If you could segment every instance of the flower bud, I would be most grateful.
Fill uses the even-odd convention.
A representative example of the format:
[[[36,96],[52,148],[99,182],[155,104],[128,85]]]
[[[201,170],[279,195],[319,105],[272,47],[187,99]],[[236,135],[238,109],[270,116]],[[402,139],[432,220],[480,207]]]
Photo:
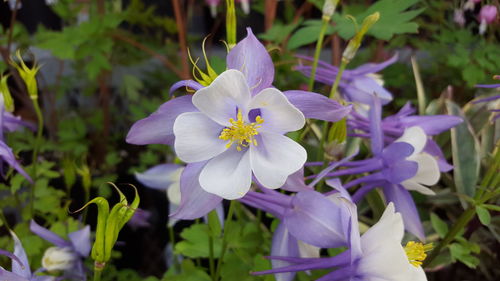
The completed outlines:
[[[323,15],[323,17],[325,17],[329,20],[334,13],[336,9],[337,3],[338,5],[339,0],[325,0],[322,11]]]
[[[250,13],[250,0],[240,0],[241,7],[244,13],[247,15]]]
[[[464,15],[464,11],[460,9],[455,9],[454,12],[454,19],[453,17],[454,22],[458,24],[460,27],[464,27],[466,22],[465,19]]]
[[[71,248],[67,247],[63,248],[57,247],[49,247],[45,252],[42,259],[42,265],[46,270],[51,271],[55,271],[59,270],[64,271],[72,269],[79,257]]]
[[[482,22],[484,21],[485,22],[488,24],[490,24],[494,22],[497,16],[497,7],[496,7],[493,5],[484,5],[481,9],[479,13],[479,21]]]
[[[19,61],[20,65],[12,60],[10,61],[11,65],[15,67],[19,73],[19,74],[24,81],[26,85],[30,97],[33,101],[38,98],[38,90],[36,78],[36,75],[40,68],[40,66],[35,63],[31,69],[25,63],[20,54],[20,50],[16,51],[16,55]]]
[[[343,53],[343,60],[350,62],[354,57],[361,44],[361,42],[364,36],[369,29],[378,21],[380,17],[380,12],[376,12],[364,18],[361,28],[354,36],[349,42],[347,47],[346,48]]]
[[[3,98],[3,102],[4,104],[5,110],[9,112],[13,112],[14,110],[14,104],[9,88],[7,84],[7,80],[8,76],[0,76],[0,98]]]

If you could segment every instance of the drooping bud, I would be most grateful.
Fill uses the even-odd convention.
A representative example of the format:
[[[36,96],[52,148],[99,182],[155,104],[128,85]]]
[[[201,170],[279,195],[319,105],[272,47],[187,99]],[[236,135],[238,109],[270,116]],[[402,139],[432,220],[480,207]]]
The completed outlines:
[[[3,102],[4,104],[5,110],[9,112],[13,112],[14,110],[14,104],[7,82],[8,75],[6,76],[1,75],[0,78],[0,94],[3,98]]]
[[[42,265],[46,270],[51,271],[55,271],[59,270],[63,271],[70,270],[74,267],[75,263],[79,258],[77,254],[68,247],[63,248],[57,247],[49,247],[45,252],[42,259]]]
[[[323,17],[327,19],[328,20],[330,20],[336,9],[339,0],[325,0],[322,11]]]
[[[39,70],[41,66],[35,63],[31,69],[25,63],[21,56],[20,50],[16,50],[16,55],[18,59],[20,64],[16,63],[15,61],[11,59],[10,64],[16,68],[19,74],[25,83],[28,91],[28,93],[31,99],[34,100],[38,98],[38,89],[37,84],[36,75]]]
[[[244,13],[247,15],[250,13],[250,0],[240,0],[241,7]]]
[[[361,27],[351,40],[349,42],[346,48],[343,53],[343,60],[345,60],[349,62],[353,59],[359,48],[361,44],[363,38],[367,31],[379,20],[380,14],[379,12],[375,12],[364,19]]]
[[[484,21],[485,22],[488,24],[490,24],[494,22],[497,16],[497,7],[496,7],[493,5],[484,5],[481,9],[479,13],[479,21],[482,22]]]

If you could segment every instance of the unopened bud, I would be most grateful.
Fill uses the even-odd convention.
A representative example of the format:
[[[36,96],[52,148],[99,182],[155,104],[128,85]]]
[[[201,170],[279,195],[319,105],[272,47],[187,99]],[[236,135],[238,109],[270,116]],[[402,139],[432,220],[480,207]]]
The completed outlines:
[[[15,67],[19,73],[19,74],[24,81],[26,85],[30,98],[34,100],[38,98],[38,90],[36,78],[36,75],[40,68],[40,66],[35,63],[31,69],[25,63],[21,56],[19,49],[16,54],[20,64],[17,63],[12,60],[10,61],[11,65]]]
[[[361,42],[364,36],[369,29],[378,21],[380,17],[380,13],[379,12],[375,12],[364,19],[362,25],[360,29],[349,42],[347,47],[346,48],[343,53],[343,60],[349,62],[353,59],[357,52],[361,44]]]
[[[14,104],[9,88],[7,84],[7,80],[8,76],[0,76],[0,95],[3,100],[4,106],[6,111],[11,112],[15,111],[14,110]]]
[[[55,271],[59,270],[64,271],[72,269],[74,267],[75,263],[79,258],[77,254],[68,247],[63,248],[57,247],[49,247],[45,252],[42,259],[42,266],[48,271]]]
[[[339,0],[325,0],[322,11],[323,15],[323,17],[330,19],[334,13],[336,9],[337,3],[338,5]]]

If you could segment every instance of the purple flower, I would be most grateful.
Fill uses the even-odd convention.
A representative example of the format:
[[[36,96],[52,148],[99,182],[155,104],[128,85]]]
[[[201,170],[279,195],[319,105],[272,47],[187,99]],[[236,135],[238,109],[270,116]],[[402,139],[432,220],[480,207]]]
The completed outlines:
[[[0,255],[4,255],[12,259],[12,268],[10,272],[0,267],[0,280],[17,281],[54,281],[57,279],[52,276],[41,276],[34,274],[43,270],[38,270],[32,274],[26,252],[23,247],[21,242],[15,233],[11,231],[11,234],[14,240],[14,254],[7,251],[0,250]]]
[[[265,187],[277,188],[284,184],[287,176],[299,170],[305,160],[304,153],[295,154],[293,161],[289,161],[284,165],[278,163],[285,156],[293,155],[281,145],[276,146],[276,140],[280,139],[280,144],[286,143],[289,148],[293,146],[298,151],[297,144],[283,136],[284,132],[296,130],[304,118],[315,118],[334,122],[339,120],[349,113],[351,107],[345,107],[319,94],[301,91],[286,91],[282,93],[272,87],[274,76],[274,66],[270,57],[265,48],[252,33],[251,29],[247,29],[249,35],[234,47],[227,56],[227,65],[229,70],[218,76],[211,85],[204,87],[192,80],[181,81],[173,85],[170,92],[182,87],[188,86],[200,92],[192,96],[188,95],[173,99],[163,105],[152,115],[135,123],[127,136],[127,142],[135,144],[174,144],[180,158],[189,162],[181,176],[181,204],[173,216],[177,218],[190,219],[201,217],[218,205],[223,198],[241,198],[250,186],[252,172]],[[278,179],[269,177],[265,171],[271,166],[277,169]],[[266,157],[260,157],[262,150],[272,148]],[[215,183],[213,169],[221,171]],[[245,129],[243,135],[235,134],[240,127]],[[229,178],[237,179],[237,189]],[[230,184],[232,188],[225,188]],[[270,152],[274,152],[270,158]]]
[[[402,280],[423,281],[427,279],[423,270],[420,266],[428,246],[411,242],[405,247],[401,246],[404,230],[401,215],[395,212],[393,204],[389,204],[379,221],[360,237],[357,231],[358,225],[357,220],[352,224],[348,236],[348,249],[337,256],[322,258],[272,257],[270,259],[284,261],[293,264],[281,268],[252,273],[257,275],[320,269],[332,269],[333,271],[318,279],[318,281],[338,281],[342,280],[359,281],[375,281],[379,280],[398,281]]]
[[[372,63],[365,64],[351,70],[345,70],[341,78],[340,85],[339,83],[340,92],[347,101],[357,102],[368,105],[372,104],[374,92],[381,100],[384,105],[392,100],[392,94],[383,87],[383,81],[375,73],[380,71],[397,61],[399,55],[395,55],[386,61],[378,64]],[[336,78],[338,71],[338,67],[333,66],[324,62],[319,61],[315,80],[324,84],[331,86]],[[311,66],[299,65],[294,68],[309,77],[311,72]],[[297,56],[300,58],[307,61],[312,61],[312,58],[304,56]]]
[[[498,13],[497,7],[493,5],[485,5],[483,6],[482,6],[478,16],[480,22],[485,22],[488,24],[490,24],[494,22],[497,16],[497,11]]]
[[[49,271],[56,270],[60,270],[64,271],[64,276],[73,280],[86,280],[85,268],[82,260],[89,255],[91,249],[90,234],[90,227],[86,226],[80,230],[68,234],[69,240],[66,240],[49,230],[39,225],[33,220],[30,222],[30,230],[34,233],[55,246],[47,249],[42,259],[42,265],[45,270]]]
[[[151,226],[150,222],[147,220],[151,217],[151,212],[144,210],[140,208],[137,208],[134,214],[131,219],[127,222],[130,227],[134,230],[138,228],[146,228]]]

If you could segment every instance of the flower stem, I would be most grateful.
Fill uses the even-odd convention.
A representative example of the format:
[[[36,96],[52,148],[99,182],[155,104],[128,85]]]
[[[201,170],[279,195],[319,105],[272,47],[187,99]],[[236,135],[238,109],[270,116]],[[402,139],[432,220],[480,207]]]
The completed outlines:
[[[340,83],[340,81],[344,71],[345,70],[348,63],[348,60],[344,59],[343,58],[340,66],[335,80],[333,85],[331,89],[329,98],[331,99],[335,99],[336,97],[337,90]]]
[[[94,264],[94,276],[93,281],[100,281],[101,279],[102,271],[104,270],[105,264],[106,263],[97,262],[97,260]]]
[[[330,21],[330,17],[323,16],[322,19],[322,25],[320,31],[320,32],[317,43],[316,42],[316,47],[314,55],[314,59],[311,71],[311,74],[308,87],[308,91],[312,91],[314,87],[314,83],[319,59],[323,43],[324,38],[328,25]]]
[[[222,247],[219,259],[218,261],[214,280],[218,281],[220,276],[223,260],[228,247],[227,235],[226,235],[230,227],[232,220],[236,203],[236,200],[231,200],[230,204],[227,217],[225,221],[224,228],[224,230],[222,240]]]
[[[42,136],[43,130],[43,115],[40,108],[38,103],[38,99],[32,99],[35,111],[38,121],[37,130],[37,134],[36,138],[33,152],[32,156],[32,160],[33,170],[32,168],[33,183],[30,196],[30,211],[32,218],[34,215],[34,208],[35,192],[35,188],[37,176],[37,166],[38,160],[37,162],[38,155],[40,148],[40,144]]]

